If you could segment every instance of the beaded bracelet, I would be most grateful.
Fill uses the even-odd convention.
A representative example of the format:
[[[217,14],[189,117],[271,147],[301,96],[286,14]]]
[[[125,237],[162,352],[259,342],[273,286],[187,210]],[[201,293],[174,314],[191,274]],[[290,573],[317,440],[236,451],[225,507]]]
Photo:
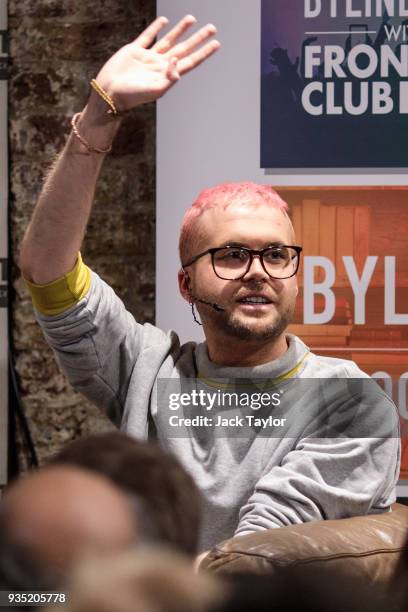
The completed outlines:
[[[90,84],[91,86],[100,96],[108,105],[110,107],[107,113],[119,118],[123,114],[119,112],[116,107],[113,100],[105,90],[99,85],[95,79],[91,79]]]
[[[81,114],[82,113],[78,112],[72,118],[71,123],[72,129],[74,134],[85,148],[90,152],[96,152],[94,153],[104,154],[109,153],[112,149],[111,145],[105,149],[98,148],[91,145],[79,132],[77,126],[77,122]]]

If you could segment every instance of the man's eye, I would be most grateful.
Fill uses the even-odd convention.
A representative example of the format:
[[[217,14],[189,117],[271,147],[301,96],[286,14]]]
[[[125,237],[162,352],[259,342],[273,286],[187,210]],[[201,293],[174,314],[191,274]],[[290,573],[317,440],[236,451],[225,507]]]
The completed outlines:
[[[227,260],[242,261],[246,260],[246,253],[243,251],[239,249],[225,249],[224,251],[220,251],[217,255],[217,259],[220,259],[225,261]]]
[[[271,262],[274,261],[287,261],[289,257],[288,253],[288,249],[282,248],[275,248],[265,252],[264,257],[266,260]]]
[[[244,251],[240,250],[234,250],[230,251],[230,257],[233,259],[238,259],[242,260],[246,259],[246,254]]]

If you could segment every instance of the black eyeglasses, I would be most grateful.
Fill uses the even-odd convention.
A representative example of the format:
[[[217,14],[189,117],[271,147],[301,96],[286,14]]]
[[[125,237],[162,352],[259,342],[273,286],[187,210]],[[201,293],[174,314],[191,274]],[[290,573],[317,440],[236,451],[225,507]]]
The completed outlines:
[[[211,255],[213,269],[216,276],[224,280],[239,280],[247,274],[251,266],[255,256],[259,257],[263,268],[270,278],[275,279],[289,279],[297,273],[299,266],[302,247],[289,245],[277,245],[270,246],[262,250],[256,250],[245,247],[229,246],[215,248],[211,248],[193,257],[190,261],[183,265],[184,268],[188,267],[207,254]]]

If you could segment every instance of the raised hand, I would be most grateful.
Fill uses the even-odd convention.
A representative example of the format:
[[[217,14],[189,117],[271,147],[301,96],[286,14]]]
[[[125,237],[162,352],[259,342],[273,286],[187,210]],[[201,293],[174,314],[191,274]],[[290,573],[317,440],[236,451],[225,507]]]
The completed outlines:
[[[217,40],[208,40],[216,33],[216,28],[211,24],[204,26],[184,41],[179,42],[180,37],[197,21],[193,16],[187,15],[172,29],[158,41],[154,42],[160,31],[167,25],[168,21],[166,17],[159,17],[153,22],[132,42],[126,45],[113,55],[102,68],[96,78],[97,82],[112,98],[118,111],[126,111],[144,103],[156,100],[162,96],[185,74],[195,68],[211,56],[221,46]]]

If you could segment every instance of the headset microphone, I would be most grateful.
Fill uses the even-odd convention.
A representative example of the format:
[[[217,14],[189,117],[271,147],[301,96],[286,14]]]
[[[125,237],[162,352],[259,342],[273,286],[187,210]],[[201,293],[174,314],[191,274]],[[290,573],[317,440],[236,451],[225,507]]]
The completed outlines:
[[[226,311],[216,303],[212,303],[203,299],[199,298],[190,292],[190,296],[197,302],[205,304],[211,306],[216,312]]]
[[[190,297],[195,301],[207,305],[211,306],[216,312],[221,312],[226,310],[224,309],[216,303],[213,303],[203,299],[199,298],[192,293],[190,287],[190,279],[187,272],[183,269],[183,271],[187,286]],[[196,320],[193,307],[194,307],[194,303],[192,303],[193,314],[195,319]]]

